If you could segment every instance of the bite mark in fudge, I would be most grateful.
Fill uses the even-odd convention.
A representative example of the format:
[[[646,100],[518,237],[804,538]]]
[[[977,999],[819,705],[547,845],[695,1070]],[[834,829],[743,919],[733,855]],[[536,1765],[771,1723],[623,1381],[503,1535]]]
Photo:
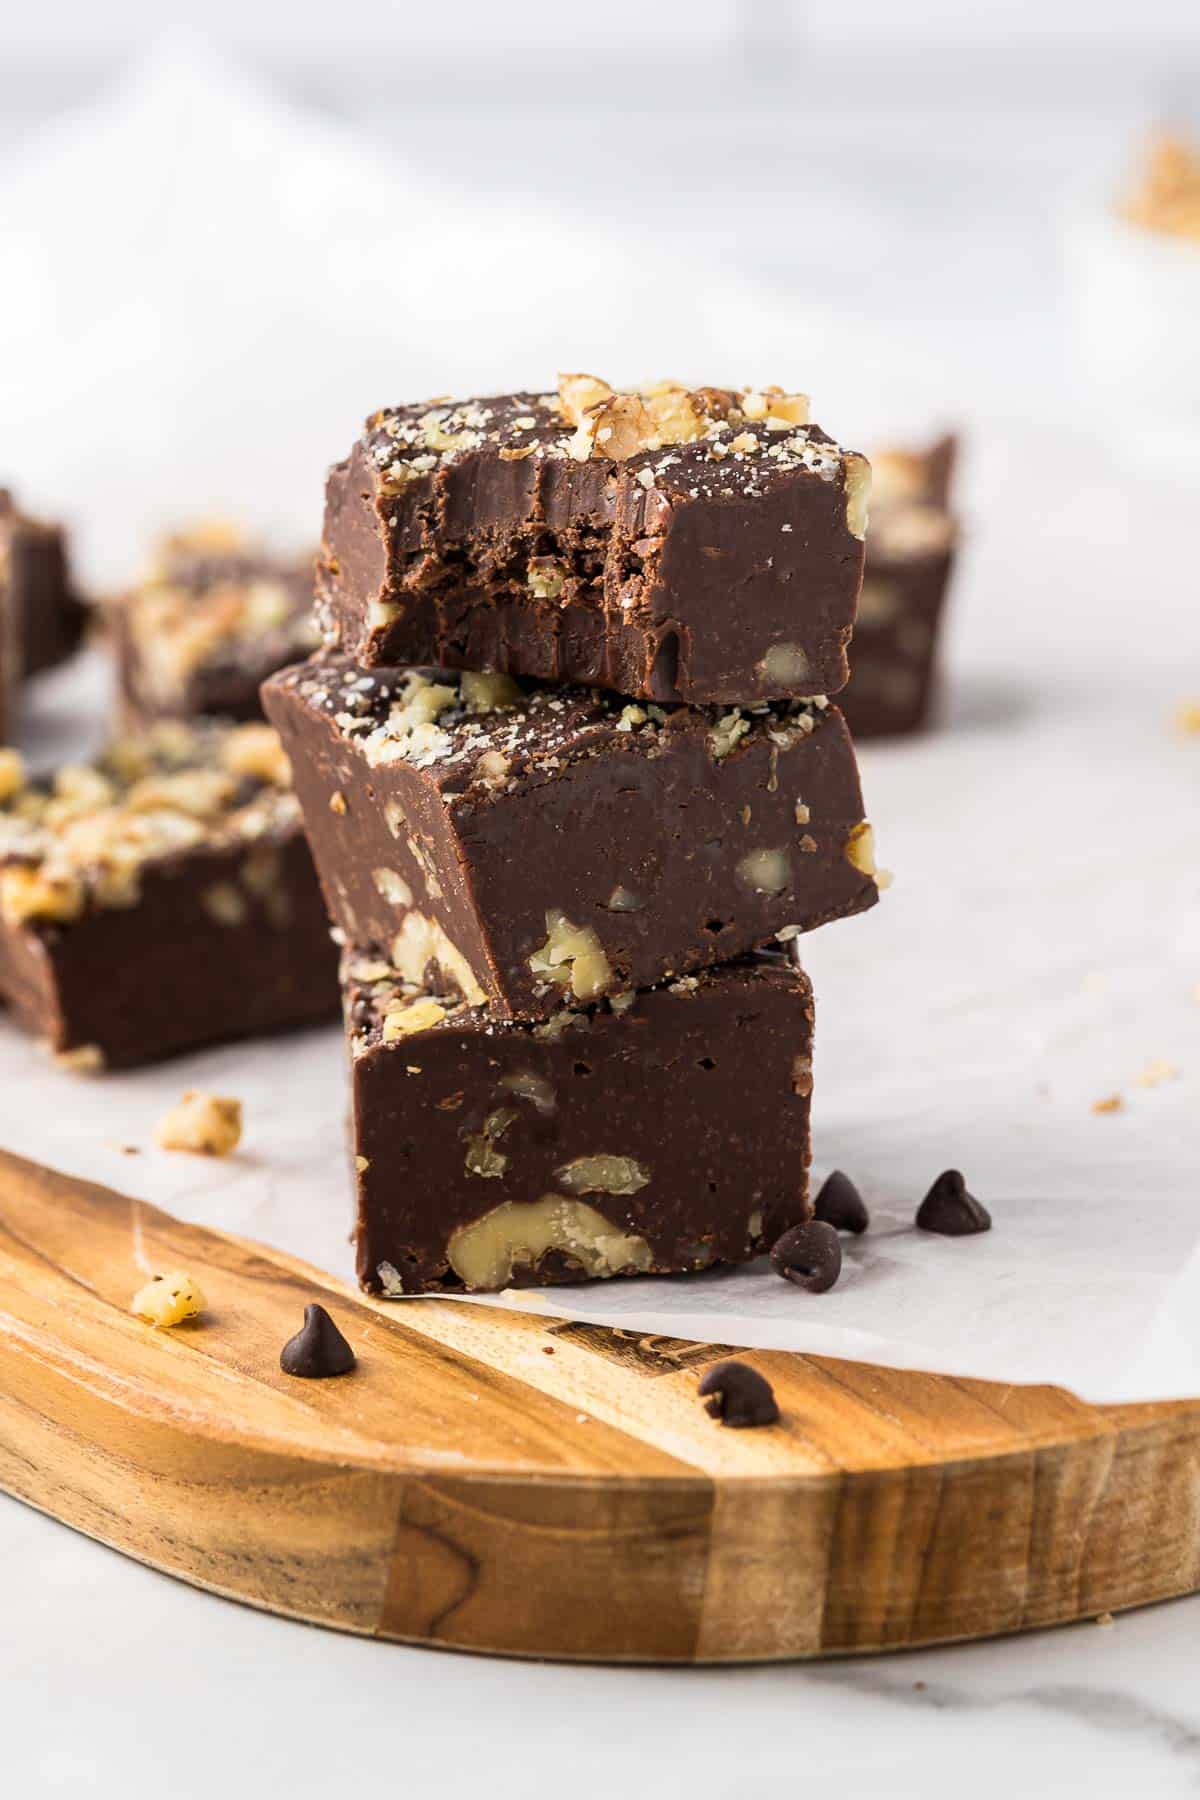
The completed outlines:
[[[62,1066],[91,1070],[133,1064],[206,1044],[333,1017],[337,1006],[336,960],[324,906],[277,740],[265,725],[195,728],[165,723],[144,736],[118,741],[96,764],[63,767],[48,783],[26,784],[18,765],[0,770],[0,988],[19,1024],[45,1041]]]
[[[317,647],[318,635],[312,612],[312,560],[272,558],[231,525],[210,524],[166,538],[141,584],[108,605],[124,711],[130,724],[144,724],[161,718],[209,716],[248,721],[262,716],[257,689],[266,677]]]
[[[329,911],[349,943],[380,950],[410,981],[455,989],[475,1004],[487,999],[502,1017],[545,1017],[566,993],[579,1001],[652,985],[871,906],[878,894],[853,750],[839,713],[821,701],[764,703],[748,710],[642,706],[598,690],[533,687],[523,693],[510,679],[403,670],[364,671],[342,660],[320,658],[275,677],[264,688],[264,704],[287,749]]]
[[[564,1005],[544,1024],[503,1022],[456,996],[426,994],[377,961],[348,951],[342,974],[351,1047],[359,1278],[370,1291],[387,1295],[567,1282],[613,1275],[694,1270],[749,1259],[807,1216],[812,1000],[808,979],[781,955],[753,957],[612,1004]]]
[[[556,392],[387,408],[373,415],[350,455],[329,476],[323,546],[318,562],[318,613],[327,644],[365,666],[411,664],[489,670],[561,682],[592,683],[661,702],[730,703],[837,691],[847,679],[846,651],[862,574],[870,468],[808,422],[807,399],[776,390],[687,389],[671,382],[624,394],[591,376],[566,376]]]
[[[838,699],[856,739],[917,730],[929,715],[935,691],[938,636],[957,543],[957,525],[948,505],[957,441],[948,436],[923,453],[896,450],[877,453],[873,459],[874,483],[864,578],[850,655],[852,679]]]

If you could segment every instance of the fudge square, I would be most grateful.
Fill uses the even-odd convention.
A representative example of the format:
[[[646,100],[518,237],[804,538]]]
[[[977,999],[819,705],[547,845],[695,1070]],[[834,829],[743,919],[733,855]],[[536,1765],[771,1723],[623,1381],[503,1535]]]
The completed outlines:
[[[349,951],[344,966],[344,997],[351,1050],[359,1279],[369,1291],[391,1295],[450,1289],[490,1290],[623,1274],[682,1271],[747,1260],[806,1217],[813,1009],[810,982],[784,955],[757,956],[655,989],[560,1011],[543,1023],[500,1022],[456,996],[434,996],[401,981],[386,965]]]
[[[348,943],[381,951],[404,978],[491,1004],[499,1017],[538,1018],[553,1012],[566,992],[578,1000],[650,986],[871,906],[878,884],[852,744],[839,713],[824,702],[793,701],[712,710],[627,702],[602,690],[537,686],[524,691],[508,676],[359,669],[339,659],[316,658],[267,682],[263,701],[289,755],[313,853],[332,916]]]
[[[852,679],[838,699],[856,739],[918,730],[928,717],[935,692],[939,632],[957,545],[957,523],[950,509],[950,491],[957,452],[957,440],[949,435],[923,451],[883,450],[873,457],[874,482],[865,574],[851,651]]]
[[[322,551],[318,559],[318,614],[327,644],[365,665],[426,664],[598,685],[661,702],[724,703],[835,692],[849,677],[846,655],[862,573],[870,467],[810,424],[803,395],[658,384],[635,393],[617,392],[591,375],[560,377],[559,392],[395,407],[373,414],[349,457],[329,475]]]
[[[279,742],[267,725],[197,730],[167,724],[142,737],[119,740],[93,765],[64,767],[50,783],[27,784],[16,752],[0,752],[0,989],[19,1025],[44,1041],[62,1065],[88,1071],[136,1064],[206,1044],[323,1020],[338,1013],[337,957]]]
[[[7,642],[15,647],[18,672],[31,676],[63,661],[79,647],[88,611],[73,587],[68,564],[65,533],[59,525],[35,519],[21,511],[10,492],[0,488],[0,606],[3,610]]]
[[[212,522],[166,537],[140,584],[107,605],[106,613],[115,649],[122,710],[131,727],[170,717],[216,716],[242,721],[262,718],[258,690],[263,679],[317,647],[318,637],[312,613],[312,559],[274,558],[233,525]]]

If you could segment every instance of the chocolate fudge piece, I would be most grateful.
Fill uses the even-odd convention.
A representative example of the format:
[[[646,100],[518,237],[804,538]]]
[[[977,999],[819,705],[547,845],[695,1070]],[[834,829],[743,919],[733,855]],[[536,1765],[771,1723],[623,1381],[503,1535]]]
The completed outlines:
[[[381,950],[406,979],[452,989],[506,1017],[542,1018],[570,991],[578,1000],[652,985],[873,905],[878,887],[853,750],[840,714],[823,701],[765,702],[749,710],[646,706],[592,688],[519,687],[509,676],[361,669],[341,659],[319,657],[264,684],[264,705],[290,756],[310,842],[332,915],[349,943]]]
[[[956,439],[947,436],[923,453],[887,450],[872,457],[874,477],[865,574],[850,655],[853,678],[838,699],[856,738],[914,731],[927,720],[935,693],[938,634],[957,543],[957,524],[948,506],[956,451]]]
[[[356,952],[347,954],[343,987],[351,1046],[358,1210],[356,1241],[359,1279],[368,1290],[391,1295],[446,1289],[492,1290],[621,1274],[694,1270],[749,1259],[806,1216],[813,1011],[809,980],[782,955],[755,957],[651,990],[580,1008],[565,1006],[543,1024],[503,1023],[457,997],[430,995]]]
[[[65,535],[60,526],[35,519],[21,512],[9,492],[0,488],[0,609],[6,617],[7,636],[17,647],[17,667],[20,674],[33,675],[64,660],[79,647],[88,611],[72,586],[67,559]]]
[[[0,745],[9,744],[16,738],[22,683],[21,648],[17,607],[12,596],[9,565],[5,555],[0,526]]]
[[[726,703],[834,692],[848,679],[846,653],[861,579],[869,469],[861,455],[845,452],[808,419],[808,400],[776,390],[687,390],[666,382],[637,393],[618,393],[591,376],[561,377],[559,392],[393,407],[373,414],[352,453],[329,474],[323,546],[318,562],[318,613],[327,644],[366,666],[424,664],[600,685],[661,702]]]
[[[109,605],[123,711],[132,725],[167,717],[212,716],[244,721],[261,718],[258,688],[265,677],[315,649],[318,635],[312,613],[312,558],[281,560],[270,556],[229,525],[208,525],[167,538],[141,584]]]
[[[135,1064],[210,1043],[334,1017],[338,1003],[336,955],[279,741],[267,725],[259,724],[230,728],[163,725],[142,737],[120,740],[94,765],[64,767],[49,784],[27,784],[15,751],[0,752],[0,989],[20,1025],[43,1040],[65,1065],[89,1070]]]

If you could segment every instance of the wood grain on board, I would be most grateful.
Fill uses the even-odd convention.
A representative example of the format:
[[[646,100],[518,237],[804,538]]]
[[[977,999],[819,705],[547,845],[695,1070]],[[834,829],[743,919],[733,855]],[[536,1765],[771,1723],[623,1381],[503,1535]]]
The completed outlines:
[[[282,1614],[366,1634],[452,1648],[547,1657],[689,1662],[773,1659],[904,1647],[1068,1621],[1180,1594],[1200,1586],[1200,1402],[1094,1408],[1052,1387],[1008,1387],[779,1352],[739,1352],[773,1382],[783,1417],[771,1430],[726,1431],[708,1417],[695,1393],[700,1372],[728,1349],[447,1301],[373,1302],[285,1255],[174,1219],[150,1205],[0,1153],[0,1487],[130,1556],[205,1588]],[[314,1298],[328,1307],[357,1351],[357,1370],[338,1380],[298,1381],[281,1373],[278,1353]],[[130,1314],[129,1301],[148,1273],[179,1268],[196,1276],[210,1303],[201,1321],[157,1333]]]

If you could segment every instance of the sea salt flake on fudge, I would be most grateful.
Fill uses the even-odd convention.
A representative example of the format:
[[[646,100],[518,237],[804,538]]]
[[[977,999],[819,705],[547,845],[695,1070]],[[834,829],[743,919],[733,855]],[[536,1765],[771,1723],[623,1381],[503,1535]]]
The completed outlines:
[[[290,758],[313,853],[332,915],[348,943],[381,951],[404,978],[491,1004],[499,1017],[544,1018],[567,996],[582,1001],[656,984],[871,906],[879,893],[873,867],[860,853],[864,811],[854,754],[841,716],[822,701],[765,702],[743,710],[633,704],[599,689],[520,687],[509,678],[406,669],[364,671],[338,658],[317,658],[267,682],[263,702]]]
[[[773,389],[689,389],[670,381],[623,393],[590,375],[567,375],[556,392],[387,408],[372,415],[349,457],[330,472],[318,575],[318,614],[327,644],[363,665],[424,664],[606,686],[632,697],[699,703],[730,703],[837,691],[847,679],[846,651],[862,574],[870,467],[809,423],[807,397]]]
[[[144,724],[160,718],[210,716],[250,721],[261,716],[258,688],[268,675],[308,653],[320,641],[312,613],[312,558],[285,560],[268,555],[233,525],[214,522],[166,537],[140,584],[108,605],[107,611],[117,655],[119,685],[124,711],[130,724]]]
[[[545,1023],[502,1022],[454,994],[433,995],[406,982],[379,960],[348,950],[343,965],[343,991],[351,1053],[359,1279],[368,1290],[390,1296],[444,1290],[486,1290],[624,1275],[694,1270],[747,1260],[807,1216],[813,999],[807,977],[782,955],[754,956],[657,989],[585,1006],[568,1001]]]
[[[61,1066],[88,1071],[140,1063],[194,1047],[330,1018],[337,1009],[336,954],[279,742],[265,725],[191,727],[168,722],[143,735],[119,740],[93,765],[64,766],[49,782],[27,783],[19,763],[6,763],[0,793],[0,988],[18,1024],[45,1041]]]

